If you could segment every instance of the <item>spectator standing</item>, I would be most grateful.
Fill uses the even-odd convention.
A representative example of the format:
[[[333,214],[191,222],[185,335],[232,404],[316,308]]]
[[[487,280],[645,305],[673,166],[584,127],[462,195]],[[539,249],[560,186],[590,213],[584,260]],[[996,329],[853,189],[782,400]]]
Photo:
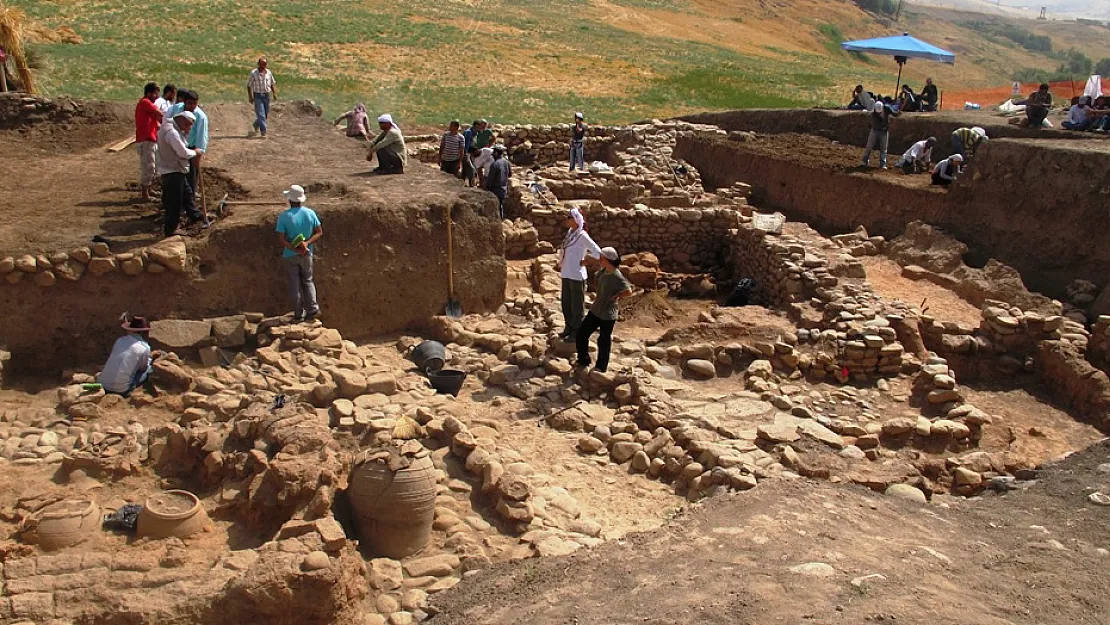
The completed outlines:
[[[876,102],[870,115],[871,129],[863,156],[862,167],[870,167],[870,155],[874,148],[878,147],[880,151],[880,168],[887,169],[887,153],[889,141],[890,117],[900,115],[882,102]]]
[[[927,112],[936,112],[939,99],[938,90],[932,78],[928,77],[926,80],[926,84],[921,93],[922,111]]]
[[[346,120],[346,137],[359,138],[363,140],[368,140],[370,132],[367,109],[363,103],[358,103],[354,109],[346,112],[335,119],[332,125],[337,126],[341,121]]]
[[[932,163],[932,151],[937,142],[936,137],[928,137],[927,139],[916,142],[905,152],[895,166],[901,168],[905,174],[917,173],[921,173],[928,170]]]
[[[932,173],[932,184],[946,187],[950,186],[955,179],[961,172],[961,166],[964,160],[963,156],[959,154],[953,154],[948,158],[943,160],[937,164]]]
[[[184,92],[184,109],[194,115],[195,120],[186,138],[186,146],[195,151],[196,155],[190,162],[189,172],[187,178],[195,203],[195,197],[200,191],[202,161],[208,149],[209,137],[209,123],[207,115],[199,106],[199,93],[190,90]]]
[[[254,107],[256,118],[252,126],[252,130],[247,136],[253,136],[256,130],[263,138],[267,135],[268,125],[267,125],[271,102],[277,100],[276,81],[272,72],[268,70],[268,63],[265,57],[258,59],[257,67],[251,71],[247,82],[248,100]]]
[[[1027,126],[1034,128],[1041,128],[1051,109],[1052,105],[1052,96],[1050,92],[1050,88],[1048,84],[1042,83],[1039,87],[1038,91],[1030,95],[1025,104],[1026,106]]]
[[[495,136],[493,131],[489,127],[488,121],[484,119],[480,119],[478,122],[478,128],[474,136],[474,140],[473,145],[479,148],[489,147],[493,146]]]
[[[505,157],[506,147],[502,144],[496,144],[492,150],[493,161],[485,182],[485,188],[496,195],[499,201],[499,217],[504,220],[504,204],[507,193],[507,188],[512,175],[511,165]]]
[[[1082,97],[1077,98],[1069,110],[1067,118],[1062,124],[1063,128],[1072,131],[1084,131],[1088,130],[1091,124],[1089,116],[1089,99],[1086,95]]]
[[[588,129],[584,121],[584,115],[580,112],[575,112],[575,124],[572,130],[571,144],[570,149],[570,171],[574,171],[577,164],[582,171],[586,171],[586,165],[584,159],[584,142]]]
[[[377,118],[381,132],[370,144],[370,150],[367,156],[369,162],[376,154],[379,165],[373,172],[379,174],[403,174],[407,163],[407,154],[404,140],[401,130],[394,122],[391,114],[384,114]]]
[[[146,338],[151,328],[144,317],[134,317],[121,325],[126,334],[115,341],[110,355],[97,380],[102,386],[105,392],[126,396],[149,379],[152,365],[152,350]]]
[[[560,338],[565,341],[573,340],[582,324],[585,304],[585,286],[588,274],[585,262],[587,255],[600,259],[601,250],[585,230],[585,220],[578,208],[572,208],[563,221],[568,230],[560,247],[557,266],[560,272],[562,285],[561,300],[565,328]]]
[[[189,133],[196,118],[191,112],[182,110],[176,113],[171,120],[163,122],[158,133],[158,148],[156,162],[157,173],[161,176],[162,192],[162,206],[164,214],[164,236],[186,235],[184,231],[178,230],[183,209],[192,222],[201,221],[202,217],[195,205],[195,200],[188,182],[189,163],[197,154],[186,146],[185,138]]]
[[[145,85],[144,90],[144,95],[137,103],[135,113],[136,143],[139,161],[141,199],[146,202],[152,200],[151,188],[156,174],[156,157],[158,141],[158,133],[162,120],[162,114],[156,106],[156,100],[158,96],[158,85],[152,82]]]
[[[985,129],[978,127],[969,128],[963,127],[952,132],[951,141],[952,153],[961,155],[965,159],[970,158],[988,138]]]
[[[163,88],[162,95],[155,100],[154,103],[160,112],[164,115],[167,111],[175,102],[177,91],[175,85],[167,83]]]
[[[597,345],[598,349],[595,370],[602,372],[607,370],[610,355],[612,333],[619,316],[618,300],[632,294],[631,285],[619,270],[620,256],[613,247],[601,248],[600,259],[602,271],[598,278],[597,295],[576,336],[577,366],[586,367],[590,365],[589,350],[589,341],[593,333],[600,330]]]
[[[288,280],[288,288],[293,308],[293,321],[297,322],[314,319],[319,313],[316,288],[314,284],[314,244],[323,236],[321,223],[315,211],[304,205],[306,198],[305,190],[299,185],[292,185],[283,193],[290,207],[278,217],[276,231],[283,247],[282,258]]]
[[[457,119],[450,122],[448,131],[443,136],[441,140],[439,162],[441,170],[454,176],[459,177],[465,153],[465,139],[459,131],[461,124]]]

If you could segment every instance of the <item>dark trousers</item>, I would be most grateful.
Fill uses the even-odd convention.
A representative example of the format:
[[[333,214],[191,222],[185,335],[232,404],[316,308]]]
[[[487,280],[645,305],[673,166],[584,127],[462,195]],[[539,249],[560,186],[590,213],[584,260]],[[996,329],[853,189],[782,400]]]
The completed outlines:
[[[162,207],[164,215],[164,234],[169,236],[179,228],[181,219],[181,212],[184,211],[191,221],[197,221],[203,218],[195,206],[195,196],[186,173],[170,173],[161,176],[162,192]]]
[[[403,173],[404,168],[403,163],[399,155],[388,149],[376,150],[377,157],[379,164],[379,169],[385,173]]]
[[[506,191],[504,188],[499,187],[489,190],[499,199],[499,214],[501,220],[505,218],[504,208],[504,204],[506,196]]]
[[[561,297],[562,311],[565,322],[565,335],[574,336],[582,325],[585,299],[585,282],[581,280],[575,280],[563,278]]]
[[[938,173],[932,173],[932,185],[938,185],[947,187],[951,185],[952,181],[948,179],[942,178]]]
[[[457,177],[459,174],[461,160],[454,160],[452,161],[443,161],[440,166],[441,170],[446,173],[450,174]]]
[[[469,186],[475,186],[476,172],[473,164],[472,159],[469,155],[465,155],[463,159],[462,168],[462,176]]]
[[[1048,107],[1041,105],[1027,105],[1026,112],[1030,127],[1040,128],[1048,115],[1049,111]]]
[[[577,345],[577,362],[579,366],[589,366],[590,362],[589,353],[589,340],[594,332],[600,330],[597,342],[598,351],[595,369],[603,372],[607,370],[610,355],[613,330],[616,322],[612,320],[602,320],[591,312],[586,315],[578,332],[576,341]]]

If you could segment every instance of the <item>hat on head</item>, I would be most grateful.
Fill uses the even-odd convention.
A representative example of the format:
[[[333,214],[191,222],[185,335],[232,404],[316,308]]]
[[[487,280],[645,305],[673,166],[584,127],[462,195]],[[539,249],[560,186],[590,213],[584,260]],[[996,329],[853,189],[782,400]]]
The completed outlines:
[[[973,127],[971,131],[980,136],[981,138],[986,139],[988,138],[985,130],[981,127]]]
[[[145,317],[137,316],[130,319],[130,320],[122,324],[122,328],[127,331],[135,333],[148,332],[152,329],[151,328]]]
[[[482,118],[477,121],[478,124],[488,124],[488,122],[486,119]]]
[[[618,261],[620,257],[617,251],[612,247],[606,247],[601,249],[601,256],[611,261]]]
[[[287,190],[283,192],[284,197],[290,202],[301,203],[305,201],[307,196],[303,187],[299,185],[294,184]]]
[[[505,145],[501,143],[498,143],[492,146],[493,151],[499,153],[504,153],[507,149]]]
[[[574,115],[575,119],[581,120],[585,118],[584,117],[583,113],[579,112],[576,112]]]
[[[191,112],[187,111],[183,109],[175,114],[174,113],[173,119],[184,118],[191,122],[195,122],[197,117]]]
[[[931,136],[926,139],[927,144],[929,142],[936,144],[938,142],[937,141],[936,137],[932,136]]]
[[[965,159],[962,155],[957,153],[958,154],[954,154],[950,157],[953,161],[957,162],[961,162]]]
[[[878,113],[883,111],[884,105],[882,102],[876,102],[873,107],[873,112],[874,112]]]
[[[377,118],[378,123],[388,123],[393,124],[393,117],[387,113],[382,115]]]

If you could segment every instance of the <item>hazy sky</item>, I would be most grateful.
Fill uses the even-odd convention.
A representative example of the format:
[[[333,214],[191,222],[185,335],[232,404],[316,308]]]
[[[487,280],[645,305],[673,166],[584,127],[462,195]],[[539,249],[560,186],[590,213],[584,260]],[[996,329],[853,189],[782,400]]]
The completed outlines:
[[[1084,16],[1110,20],[1110,0],[940,0],[939,2],[924,0],[925,4],[936,3],[951,6],[957,3],[971,9],[984,4],[995,5],[997,1],[1004,7],[1023,9],[1037,12],[1042,7],[1047,7],[1050,14],[1075,16]]]

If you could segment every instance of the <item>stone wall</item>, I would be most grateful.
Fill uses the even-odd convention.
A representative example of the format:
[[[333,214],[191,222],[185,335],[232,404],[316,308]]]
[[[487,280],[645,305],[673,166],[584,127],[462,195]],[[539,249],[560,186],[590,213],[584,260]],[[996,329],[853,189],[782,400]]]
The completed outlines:
[[[502,143],[507,147],[509,158],[514,164],[523,165],[539,164],[548,165],[562,161],[569,162],[569,152],[573,126],[568,124],[557,125],[494,125],[492,128],[496,134],[498,142]],[[584,155],[587,163],[597,160],[607,162],[610,158],[610,147],[616,134],[622,131],[623,127],[591,126],[584,144]],[[438,143],[433,146],[425,146],[418,149],[417,156],[423,162],[433,163],[438,161],[439,147]]]

